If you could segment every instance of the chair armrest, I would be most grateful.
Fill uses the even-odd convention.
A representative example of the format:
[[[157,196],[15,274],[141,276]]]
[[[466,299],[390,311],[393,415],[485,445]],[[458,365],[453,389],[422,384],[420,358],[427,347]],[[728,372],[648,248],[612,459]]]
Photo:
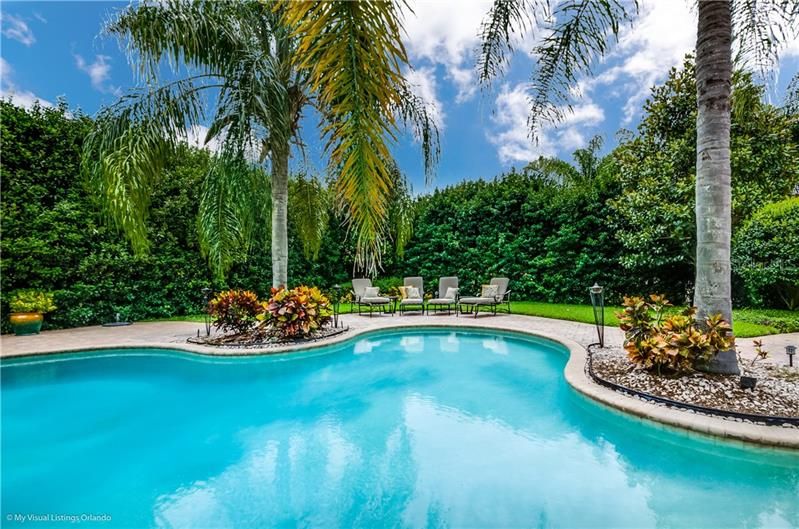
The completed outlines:
[[[506,301],[510,299],[511,290],[507,290],[504,294],[503,296],[497,296],[497,302],[501,302]]]

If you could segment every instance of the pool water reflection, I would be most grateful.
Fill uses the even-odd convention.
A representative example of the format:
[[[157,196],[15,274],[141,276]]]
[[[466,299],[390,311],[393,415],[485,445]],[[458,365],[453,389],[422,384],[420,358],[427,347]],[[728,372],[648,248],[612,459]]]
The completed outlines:
[[[799,527],[799,454],[735,446],[652,427],[589,402],[566,385],[563,374],[568,352],[553,342],[493,332],[434,330],[387,331],[328,349],[325,354],[264,358],[202,359],[172,352],[140,351],[133,355],[64,357],[59,361],[4,362],[2,369],[2,516],[14,513],[96,513],[112,517],[103,527],[467,527],[759,528]]]

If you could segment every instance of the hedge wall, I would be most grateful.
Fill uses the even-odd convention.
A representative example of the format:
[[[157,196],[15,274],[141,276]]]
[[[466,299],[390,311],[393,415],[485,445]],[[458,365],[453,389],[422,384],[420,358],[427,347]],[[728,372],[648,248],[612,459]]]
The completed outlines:
[[[215,284],[199,251],[195,226],[198,195],[210,160],[207,152],[186,147],[171,160],[153,195],[149,226],[153,244],[150,256],[134,257],[125,239],[102,220],[99,207],[81,181],[79,170],[82,140],[92,123],[88,117],[70,114],[66,108],[23,110],[6,101],[0,102],[3,180],[0,297],[0,307],[6,314],[8,293],[19,288],[40,288],[55,291],[58,310],[46,317],[46,329],[93,324],[112,320],[116,313],[134,320],[190,314],[201,311],[203,286],[252,288],[265,296],[271,281],[269,245],[254,248],[247,261],[234,266],[225,284]],[[458,274],[464,293],[473,293],[492,276],[509,276],[516,299],[586,303],[588,286],[597,281],[608,288],[609,301],[618,301],[622,294],[665,292],[676,302],[687,301],[686,290],[693,281],[691,268],[624,268],[621,264],[628,253],[615,229],[613,199],[629,191],[609,157],[592,178],[569,184],[528,168],[490,180],[467,181],[417,198],[414,231],[403,258],[385,255],[381,278],[423,275],[428,292],[434,289],[440,276]],[[347,283],[352,276],[353,251],[340,218],[330,214],[329,228],[316,262],[305,259],[290,223],[290,283],[328,286]],[[770,285],[748,278],[745,289],[737,275],[737,305],[782,306]],[[738,265],[751,253],[777,251],[758,246],[760,225],[748,224],[747,233],[736,238]]]

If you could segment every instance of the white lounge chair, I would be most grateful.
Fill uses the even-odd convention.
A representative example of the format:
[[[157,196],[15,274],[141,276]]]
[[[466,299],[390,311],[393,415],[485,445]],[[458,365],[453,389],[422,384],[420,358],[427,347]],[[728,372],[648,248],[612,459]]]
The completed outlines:
[[[354,302],[357,306],[359,315],[362,314],[362,307],[368,306],[370,318],[372,315],[374,307],[378,307],[378,312],[382,309],[385,313],[392,303],[390,298],[379,295],[379,290],[369,291],[378,288],[372,286],[371,279],[366,278],[352,279],[352,285],[354,298]]]
[[[454,276],[450,277],[444,277],[440,278],[438,292],[435,298],[428,300],[427,306],[428,315],[432,306],[434,312],[446,309],[449,315],[452,309],[457,307],[458,299],[458,278]]]
[[[492,278],[487,286],[496,286],[496,294],[492,295],[486,295],[484,286],[480,296],[470,297],[461,297],[458,301],[458,308],[461,313],[473,313],[476,319],[480,306],[488,306],[494,316],[497,312],[497,306],[502,303],[507,303],[508,311],[510,314],[510,290],[508,290],[509,278]]]
[[[404,287],[411,287],[418,290],[418,296],[413,297],[408,296],[400,300],[399,305],[399,311],[401,315],[409,311],[415,311],[417,310],[424,314],[424,302],[423,277],[407,277],[403,279]]]

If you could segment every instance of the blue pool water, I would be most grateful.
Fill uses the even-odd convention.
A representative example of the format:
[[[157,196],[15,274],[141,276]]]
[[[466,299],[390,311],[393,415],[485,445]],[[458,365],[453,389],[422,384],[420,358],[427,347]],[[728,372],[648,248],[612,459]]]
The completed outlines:
[[[799,454],[738,446],[655,427],[602,408],[578,395],[563,380],[567,351],[552,342],[499,333],[423,330],[376,334],[313,354],[217,360],[164,351],[140,350],[113,356],[93,354],[2,364],[2,527],[174,527],[241,528],[294,527],[345,528],[355,527],[750,528],[799,527]],[[28,515],[45,516],[47,521],[18,521]]]

